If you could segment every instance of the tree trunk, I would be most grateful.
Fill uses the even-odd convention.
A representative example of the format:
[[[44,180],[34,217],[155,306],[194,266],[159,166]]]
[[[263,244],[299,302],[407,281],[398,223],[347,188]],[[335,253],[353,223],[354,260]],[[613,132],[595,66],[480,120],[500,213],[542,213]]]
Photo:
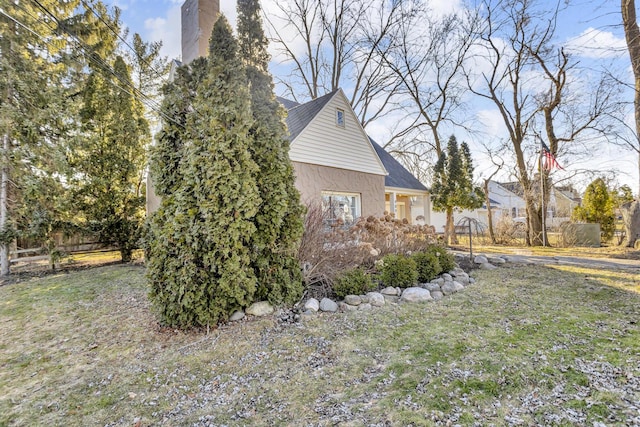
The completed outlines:
[[[8,197],[7,191],[8,183],[8,168],[7,164],[8,160],[9,142],[9,136],[7,132],[3,136],[3,143],[1,161],[2,164],[0,174],[0,232],[2,232],[5,241],[0,242],[0,276],[4,277],[10,274],[9,249],[9,243],[6,239],[6,233],[8,226],[8,211],[7,213]]]
[[[625,238],[622,244],[628,247],[633,247],[638,239],[640,239],[640,200],[635,200],[635,201],[623,204],[620,209],[623,219],[623,223],[625,230]]]
[[[636,139],[640,137],[640,30],[637,23],[635,4],[635,0],[621,0],[621,8],[626,41],[634,75],[635,85],[634,108],[634,112],[636,132]],[[640,156],[639,154],[638,165],[640,172]],[[640,155],[640,139],[639,138],[638,147]],[[638,192],[640,193],[640,181]]]
[[[453,212],[453,208],[449,207],[446,211],[446,216],[445,239],[449,245],[458,244],[457,235],[456,237],[455,228],[454,217]]]
[[[485,201],[487,209],[487,223],[492,244],[497,244],[496,240],[493,225],[491,202],[489,195],[489,185],[490,179],[485,179],[484,184]]]

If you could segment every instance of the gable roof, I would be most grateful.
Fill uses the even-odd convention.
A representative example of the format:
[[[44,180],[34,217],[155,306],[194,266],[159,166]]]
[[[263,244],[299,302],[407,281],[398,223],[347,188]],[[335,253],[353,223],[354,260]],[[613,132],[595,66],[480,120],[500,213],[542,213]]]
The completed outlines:
[[[524,197],[524,192],[522,186],[519,182],[515,181],[517,182],[508,182],[504,183],[496,182],[496,183],[512,193],[522,198]]]
[[[420,191],[429,191],[426,186],[425,186],[416,178],[399,162],[370,137],[369,138],[370,141],[388,173],[388,174],[385,178],[385,186],[390,187],[401,188]]]
[[[288,111],[288,115],[286,121],[289,131],[289,138],[291,142],[303,131],[335,94],[339,89],[334,91],[306,103],[302,104],[293,101],[278,97],[278,99]]]
[[[276,95],[276,100],[282,104],[285,109],[289,110],[295,107],[301,105],[298,102],[281,97],[277,96]]]

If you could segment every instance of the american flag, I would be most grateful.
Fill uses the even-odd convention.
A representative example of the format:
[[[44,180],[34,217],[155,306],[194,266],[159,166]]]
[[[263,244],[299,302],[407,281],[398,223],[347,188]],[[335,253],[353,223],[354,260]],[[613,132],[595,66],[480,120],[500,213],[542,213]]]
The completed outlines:
[[[561,169],[559,170],[564,170],[557,161],[555,157],[545,143],[541,140],[542,153],[544,157],[544,161],[543,166],[544,170],[550,171],[554,168]]]

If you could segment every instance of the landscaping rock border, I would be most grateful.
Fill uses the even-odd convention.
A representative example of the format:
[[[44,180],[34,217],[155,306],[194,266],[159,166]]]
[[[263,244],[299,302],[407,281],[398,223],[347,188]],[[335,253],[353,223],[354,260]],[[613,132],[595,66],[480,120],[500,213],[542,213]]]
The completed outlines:
[[[427,283],[421,283],[416,286],[403,289],[396,287],[387,287],[377,292],[369,292],[364,295],[348,295],[341,301],[334,301],[329,298],[323,298],[320,302],[315,298],[307,299],[301,309],[301,315],[312,315],[319,312],[334,313],[361,310],[370,310],[376,307],[381,307],[387,304],[410,303],[421,303],[440,300],[446,296],[452,295],[475,283],[475,279],[459,266],[461,260],[469,261],[469,256],[456,254],[457,266],[454,270],[443,274]],[[488,257],[484,255],[476,255],[473,260],[473,267],[483,269],[494,269],[507,262],[506,257]],[[246,310],[246,315],[251,315],[257,317],[272,314],[275,310],[266,300],[255,303]],[[246,318],[244,311],[236,311],[229,321],[239,321]],[[297,314],[289,320],[298,321],[301,316]]]

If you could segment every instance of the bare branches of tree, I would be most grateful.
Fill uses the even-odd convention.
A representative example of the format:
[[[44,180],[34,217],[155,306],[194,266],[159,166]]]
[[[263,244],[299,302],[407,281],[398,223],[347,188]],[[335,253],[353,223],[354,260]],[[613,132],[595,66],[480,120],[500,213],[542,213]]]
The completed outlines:
[[[484,0],[481,4],[486,24],[478,36],[480,50],[485,52],[475,60],[484,71],[477,73],[469,72],[469,88],[477,95],[492,102],[500,114],[507,129],[516,163],[516,175],[523,189],[527,208],[528,229],[527,244],[540,245],[544,240],[542,226],[542,200],[548,200],[548,190],[551,186],[549,171],[538,166],[538,154],[541,141],[545,141],[553,157],[563,152],[584,153],[586,143],[593,140],[595,135],[604,136],[611,127],[610,117],[617,105],[618,87],[602,73],[597,75],[579,68],[577,62],[554,40],[559,10],[565,3],[558,1],[551,9],[536,0],[525,0],[516,2]],[[588,85],[589,90],[579,90]],[[541,186],[545,194],[540,194]]]
[[[398,78],[385,67],[379,52],[386,50],[402,29],[402,23],[419,9],[420,2],[416,0],[397,2],[377,2],[373,0],[284,0],[277,3],[278,11],[265,17],[271,40],[276,46],[280,62],[290,67],[290,72],[278,80],[286,89],[286,95],[298,100],[313,99],[341,87],[347,95],[362,125],[366,124],[395,110],[394,99],[401,87]]]
[[[621,0],[621,9],[625,34],[626,41],[630,58],[635,81],[634,110],[635,132],[633,132],[635,139],[628,140],[629,146],[637,152],[639,157],[638,163],[639,179],[640,180],[640,29],[637,22],[635,0]],[[639,183],[638,191],[640,195],[640,181]]]

